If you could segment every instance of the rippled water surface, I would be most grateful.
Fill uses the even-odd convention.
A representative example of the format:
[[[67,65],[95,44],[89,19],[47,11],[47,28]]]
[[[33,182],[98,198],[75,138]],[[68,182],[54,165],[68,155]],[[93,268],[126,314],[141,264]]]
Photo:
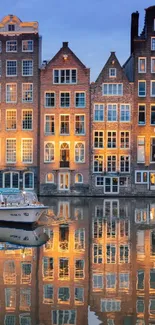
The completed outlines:
[[[24,230],[4,227],[0,226],[0,324],[11,325],[96,325],[102,324],[107,325],[148,325],[155,324],[155,199],[119,199],[115,198],[111,199],[92,198],[87,199],[77,198],[43,198],[39,200],[50,207],[48,217],[44,215],[35,229]],[[24,240],[29,244],[30,237],[39,242],[39,233],[44,232],[48,235],[44,237],[49,239],[44,245],[37,247],[20,247],[20,237],[24,235]],[[16,246],[2,242],[2,238],[8,242],[14,240],[16,235]]]

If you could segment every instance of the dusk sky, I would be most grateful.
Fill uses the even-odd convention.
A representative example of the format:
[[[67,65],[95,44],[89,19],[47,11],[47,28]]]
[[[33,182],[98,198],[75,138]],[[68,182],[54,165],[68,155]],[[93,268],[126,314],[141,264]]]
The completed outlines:
[[[91,68],[91,80],[94,81],[97,77],[99,73],[109,56],[111,51],[115,51],[118,58],[121,64],[125,62],[130,53],[130,31],[131,13],[137,11],[140,13],[140,32],[143,27],[145,10],[144,9],[155,4],[155,2],[151,0],[110,0],[112,1],[104,0],[46,0],[42,1],[38,0],[6,0],[1,2],[1,6],[0,19],[9,14],[17,15],[22,21],[38,21],[40,34],[42,35],[43,41],[43,51],[42,60],[51,59],[61,47],[62,41],[68,41],[70,47],[86,66]]]

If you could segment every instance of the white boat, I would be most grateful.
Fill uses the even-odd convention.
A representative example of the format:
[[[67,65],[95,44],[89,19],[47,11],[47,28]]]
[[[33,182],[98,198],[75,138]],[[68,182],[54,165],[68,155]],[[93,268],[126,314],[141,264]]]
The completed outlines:
[[[21,249],[21,245],[23,247],[36,247],[44,245],[49,239],[48,235],[44,232],[44,228],[42,227],[38,227],[35,229],[27,228],[29,229],[16,229],[14,225],[13,226],[9,225],[3,226],[0,225],[0,250],[17,249]]]
[[[33,223],[38,221],[42,214],[47,212],[48,208],[48,206],[44,206],[43,204],[39,203],[36,194],[33,192],[28,192],[12,191],[10,195],[10,192],[6,189],[2,189],[4,190],[0,190],[0,221],[10,222],[29,223]]]

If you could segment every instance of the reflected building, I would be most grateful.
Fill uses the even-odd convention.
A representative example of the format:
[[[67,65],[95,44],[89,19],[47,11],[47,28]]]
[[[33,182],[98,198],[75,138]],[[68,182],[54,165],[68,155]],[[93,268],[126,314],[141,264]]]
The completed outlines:
[[[88,206],[81,203],[81,199],[73,199],[70,201],[69,199],[59,200],[53,199],[51,203],[52,209],[51,207],[53,222],[52,227],[45,229],[50,237],[50,241],[40,249],[39,260],[39,319],[40,323],[56,325],[61,324],[88,324],[88,279],[88,253],[89,231]]]

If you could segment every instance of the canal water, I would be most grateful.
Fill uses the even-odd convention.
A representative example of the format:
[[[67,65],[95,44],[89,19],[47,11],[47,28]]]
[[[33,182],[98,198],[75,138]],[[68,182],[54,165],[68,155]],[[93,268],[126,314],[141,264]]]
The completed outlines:
[[[129,199],[105,198],[48,198],[39,198],[44,204],[49,205],[49,215],[42,217],[37,228],[32,230],[37,237],[39,226],[47,235],[47,241],[44,245],[36,247],[13,246],[0,242],[0,324],[9,325],[138,325],[148,325],[155,324],[155,199],[135,198]],[[21,231],[19,228],[18,233],[20,238]],[[11,229],[12,237],[15,230]]]

